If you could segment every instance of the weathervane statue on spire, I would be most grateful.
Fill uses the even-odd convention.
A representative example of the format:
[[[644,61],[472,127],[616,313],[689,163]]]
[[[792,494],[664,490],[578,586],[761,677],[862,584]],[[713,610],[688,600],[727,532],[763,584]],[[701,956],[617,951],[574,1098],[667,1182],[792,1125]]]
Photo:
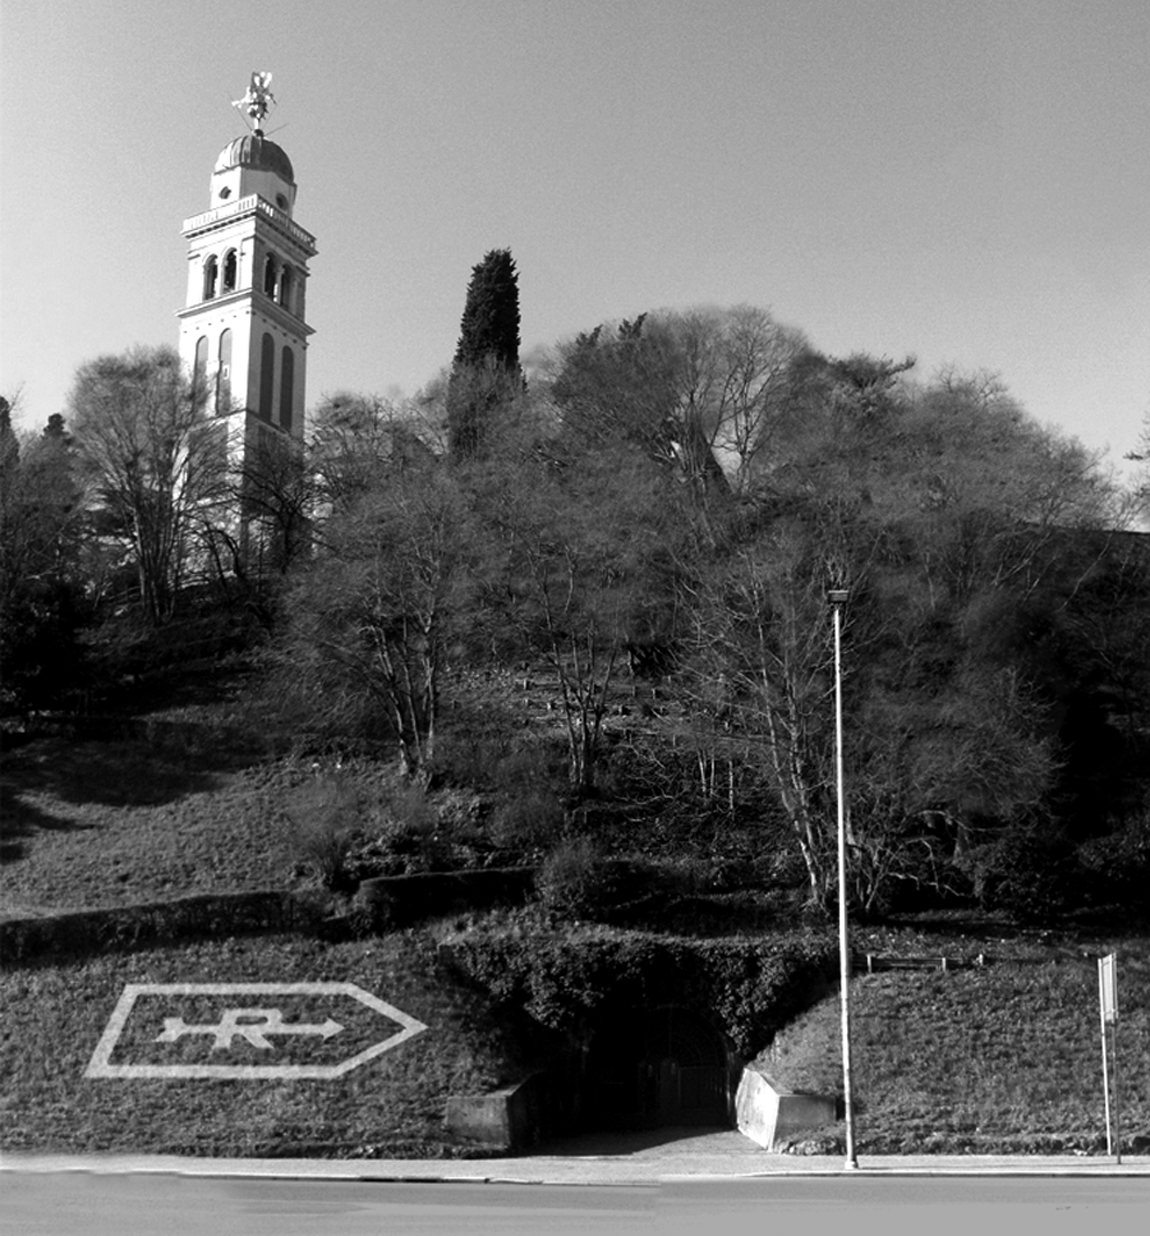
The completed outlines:
[[[270,88],[272,72],[252,72],[250,84],[242,99],[233,101],[233,105],[253,121],[255,134],[261,134],[262,124],[270,109],[277,102]]]

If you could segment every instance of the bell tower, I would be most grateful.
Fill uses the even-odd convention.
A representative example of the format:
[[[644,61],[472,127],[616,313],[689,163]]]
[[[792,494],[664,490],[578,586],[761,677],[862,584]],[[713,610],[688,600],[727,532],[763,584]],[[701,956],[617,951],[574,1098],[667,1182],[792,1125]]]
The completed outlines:
[[[292,164],[283,149],[264,135],[262,125],[274,100],[270,90],[271,73],[254,73],[246,96],[234,104],[251,120],[251,132],[230,142],[219,155],[211,177],[209,209],[184,221],[183,234],[188,243],[188,277],[185,307],[177,312],[180,323],[179,352],[189,371],[208,387],[208,408],[227,423],[228,454],[233,465],[246,465],[259,454],[303,442],[308,337],[314,332],[306,323],[308,260],[316,254],[315,239],[292,219],[297,189]]]

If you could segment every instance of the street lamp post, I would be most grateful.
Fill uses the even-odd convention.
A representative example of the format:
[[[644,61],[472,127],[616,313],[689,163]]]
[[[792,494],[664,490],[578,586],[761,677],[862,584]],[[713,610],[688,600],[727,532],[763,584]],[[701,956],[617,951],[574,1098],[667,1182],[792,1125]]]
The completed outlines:
[[[842,612],[849,598],[849,589],[830,589],[827,595],[832,608],[834,632],[837,799],[838,890],[842,1053],[846,1139],[846,1169],[856,1169],[858,1165],[854,1142],[853,1104],[851,1071],[849,997],[850,959],[847,914],[846,841],[843,741],[841,646]]]

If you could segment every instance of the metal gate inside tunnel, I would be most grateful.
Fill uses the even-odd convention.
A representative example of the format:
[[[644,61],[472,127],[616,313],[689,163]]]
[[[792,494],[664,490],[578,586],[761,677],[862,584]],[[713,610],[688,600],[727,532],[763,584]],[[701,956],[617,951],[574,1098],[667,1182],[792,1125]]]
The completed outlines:
[[[615,1024],[602,1027],[591,1044],[585,1078],[585,1113],[589,1127],[616,1129],[685,1125],[730,1125],[729,1060],[722,1036],[689,1010],[674,1005],[651,1010],[633,1010]]]

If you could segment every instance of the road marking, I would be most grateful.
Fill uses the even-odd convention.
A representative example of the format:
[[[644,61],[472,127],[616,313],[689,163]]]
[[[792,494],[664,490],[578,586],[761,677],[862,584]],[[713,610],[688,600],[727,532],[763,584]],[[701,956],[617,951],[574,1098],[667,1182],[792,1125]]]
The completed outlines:
[[[295,1079],[330,1079],[342,1076],[428,1029],[425,1024],[349,982],[208,984],[126,984],[84,1073],[87,1078],[145,1079],[176,1078]],[[218,1023],[190,1026],[180,1017],[164,1017],[164,1030],[152,1041],[170,1043],[192,1034],[213,1035],[212,1051],[231,1049],[237,1037],[258,1050],[276,1049],[266,1035],[310,1036],[323,1044],[346,1028],[331,1018],[321,1023],[284,1022],[282,1008],[272,1004],[271,997],[307,997],[350,998],[399,1027],[386,1037],[338,1064],[112,1064],[111,1057],[140,997],[158,996],[184,997],[192,996],[259,997],[249,1005],[233,1002],[223,1009]]]
[[[212,1051],[230,1049],[235,1038],[241,1037],[254,1047],[264,1050],[274,1050],[273,1044],[267,1040],[267,1035],[317,1035],[326,1039],[343,1031],[343,1026],[329,1017],[323,1024],[284,1023],[282,1010],[278,1008],[227,1008],[217,1024],[189,1025],[181,1018],[165,1018],[165,1029],[155,1038],[155,1042],[175,1043],[187,1035],[205,1034],[214,1036]]]

